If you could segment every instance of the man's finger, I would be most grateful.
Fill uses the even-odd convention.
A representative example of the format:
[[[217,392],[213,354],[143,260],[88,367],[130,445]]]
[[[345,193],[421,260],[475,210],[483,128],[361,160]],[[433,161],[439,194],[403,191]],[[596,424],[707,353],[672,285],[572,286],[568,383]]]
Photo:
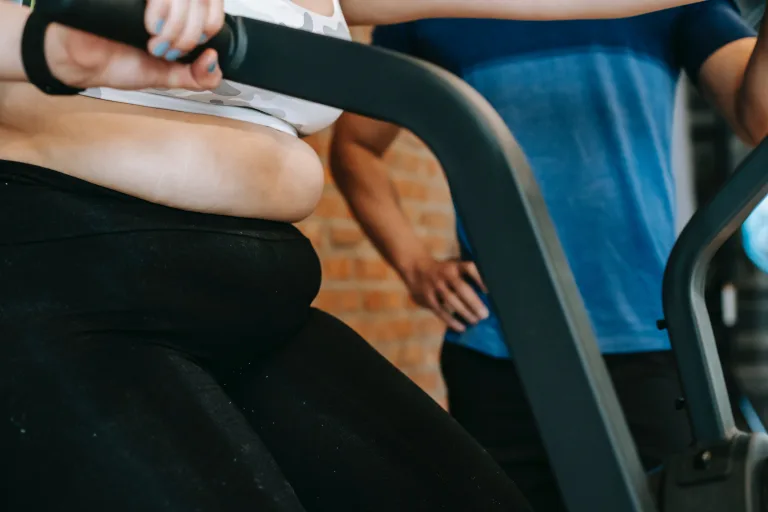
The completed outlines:
[[[450,284],[450,285],[457,296],[472,312],[479,320],[485,319],[489,316],[489,312],[482,300],[480,298],[471,286],[462,279],[458,279]]]
[[[435,295],[431,295],[427,300],[429,309],[433,311],[439,319],[445,323],[449,328],[457,332],[464,332],[465,326],[450,314],[444,310],[442,305]]]
[[[441,301],[442,308],[447,314],[452,315],[455,313],[471,324],[475,324],[481,319],[476,315],[475,315],[459,297],[450,288],[446,287],[438,290]]]
[[[484,293],[489,293],[474,262],[463,262],[461,266],[463,272],[471,278],[480,288]]]

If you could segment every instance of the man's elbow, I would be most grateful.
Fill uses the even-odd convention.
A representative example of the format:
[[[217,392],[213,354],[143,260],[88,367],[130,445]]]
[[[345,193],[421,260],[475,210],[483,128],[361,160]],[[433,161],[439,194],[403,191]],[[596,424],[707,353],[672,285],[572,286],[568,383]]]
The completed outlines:
[[[735,132],[741,138],[743,142],[751,147],[757,146],[760,143],[768,136],[768,102],[761,102],[757,105],[750,101],[746,100],[742,100],[738,102],[736,110],[736,121]]]
[[[353,202],[366,192],[369,187],[369,182],[372,178],[370,174],[371,167],[368,153],[362,146],[353,139],[348,137],[334,137],[331,142],[329,153],[329,166],[331,175],[338,189],[347,200]]]
[[[350,176],[354,171],[354,144],[348,139],[334,136],[331,141],[329,151],[329,165],[332,176],[337,183],[348,181]]]

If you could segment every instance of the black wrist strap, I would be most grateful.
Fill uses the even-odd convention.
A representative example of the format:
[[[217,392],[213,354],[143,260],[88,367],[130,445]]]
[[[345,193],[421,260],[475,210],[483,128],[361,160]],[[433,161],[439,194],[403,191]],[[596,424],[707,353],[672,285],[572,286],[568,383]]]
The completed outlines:
[[[42,14],[32,11],[28,18],[23,32],[21,44],[22,63],[29,82],[48,95],[75,95],[85,90],[67,86],[53,76],[47,63],[44,50],[46,29],[52,22]]]

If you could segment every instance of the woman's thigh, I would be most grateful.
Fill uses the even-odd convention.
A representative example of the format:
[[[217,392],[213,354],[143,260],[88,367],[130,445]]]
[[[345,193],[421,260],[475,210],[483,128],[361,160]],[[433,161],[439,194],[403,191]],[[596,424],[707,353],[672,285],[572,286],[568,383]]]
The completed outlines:
[[[137,341],[124,334],[83,334],[62,339],[46,335],[14,333],[0,338],[0,411],[4,420],[0,424],[0,451],[4,467],[0,500],[8,512],[77,510],[122,512],[259,510],[299,512],[303,509],[264,445],[218,384],[199,366],[175,352],[150,343],[154,340]]]
[[[308,511],[364,510],[370,512],[457,510],[462,511],[525,511],[530,510],[515,486],[482,448],[431,399],[342,322],[320,311],[313,311],[305,328],[293,339],[253,369],[247,366],[223,372],[220,378],[270,450]]]

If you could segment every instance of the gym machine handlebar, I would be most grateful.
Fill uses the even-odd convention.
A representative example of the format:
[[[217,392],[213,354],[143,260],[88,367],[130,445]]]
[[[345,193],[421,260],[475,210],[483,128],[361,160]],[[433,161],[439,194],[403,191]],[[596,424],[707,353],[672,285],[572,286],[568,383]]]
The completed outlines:
[[[61,24],[142,49],[146,49],[151,36],[146,30],[144,22],[145,2],[133,0],[111,0],[107,2],[100,0],[57,0],[36,3],[35,10],[44,13],[51,19]],[[236,42],[235,31],[237,24],[233,18],[228,16],[224,27],[206,43],[188,56],[186,60],[194,60],[195,56],[207,48],[214,48],[218,51],[220,65],[224,71],[235,59]]]
[[[736,428],[717,351],[712,327],[704,299],[704,292],[707,270],[712,257],[722,245],[741,225],[755,207],[768,194],[768,138],[746,158],[722,188],[710,201],[699,208],[681,233],[668,260],[663,282],[663,304],[665,319],[686,395],[688,411],[693,422],[696,445],[670,462],[666,467],[662,485],[662,511],[679,512],[708,511],[717,512],[728,509],[738,512],[756,512],[766,510],[768,496],[764,496],[766,481],[765,462],[768,457],[768,437],[764,434],[745,434]]]
[[[397,53],[243,17],[227,16],[226,27],[206,45],[218,49],[224,78],[390,122],[415,132],[431,149],[442,164],[459,214],[478,255],[477,263],[489,290],[509,347],[536,417],[548,454],[570,512],[650,512],[658,510],[600,353],[586,311],[543,201],[524,155],[506,126],[489,104],[463,81],[433,65]],[[728,406],[727,397],[719,393],[697,393],[698,388],[714,389],[723,383],[717,356],[702,346],[712,340],[678,334],[686,328],[669,329],[677,354],[699,354],[681,371],[696,434],[711,433],[702,437],[713,446],[713,452],[699,446],[671,463],[663,478],[664,496],[658,505],[671,512],[723,510],[723,503],[734,512],[757,511],[752,491],[761,481],[754,467],[765,458],[765,438],[713,430],[706,425],[719,425]],[[143,0],[36,0],[36,8],[55,21],[144,49],[149,37],[143,23]],[[737,473],[742,480],[727,479],[723,487],[723,471],[713,476],[719,483],[695,477],[701,460],[711,478],[713,465],[707,463],[714,455],[716,468],[727,467],[729,476]],[[706,492],[699,492],[698,509],[674,498],[679,495],[691,499],[691,487]],[[675,273],[689,268],[683,265],[672,271],[672,281],[683,282],[686,278]],[[674,309],[665,292],[665,310],[668,323]],[[486,221],[491,219],[513,236],[499,237],[499,229]],[[726,464],[718,465],[724,453]]]

